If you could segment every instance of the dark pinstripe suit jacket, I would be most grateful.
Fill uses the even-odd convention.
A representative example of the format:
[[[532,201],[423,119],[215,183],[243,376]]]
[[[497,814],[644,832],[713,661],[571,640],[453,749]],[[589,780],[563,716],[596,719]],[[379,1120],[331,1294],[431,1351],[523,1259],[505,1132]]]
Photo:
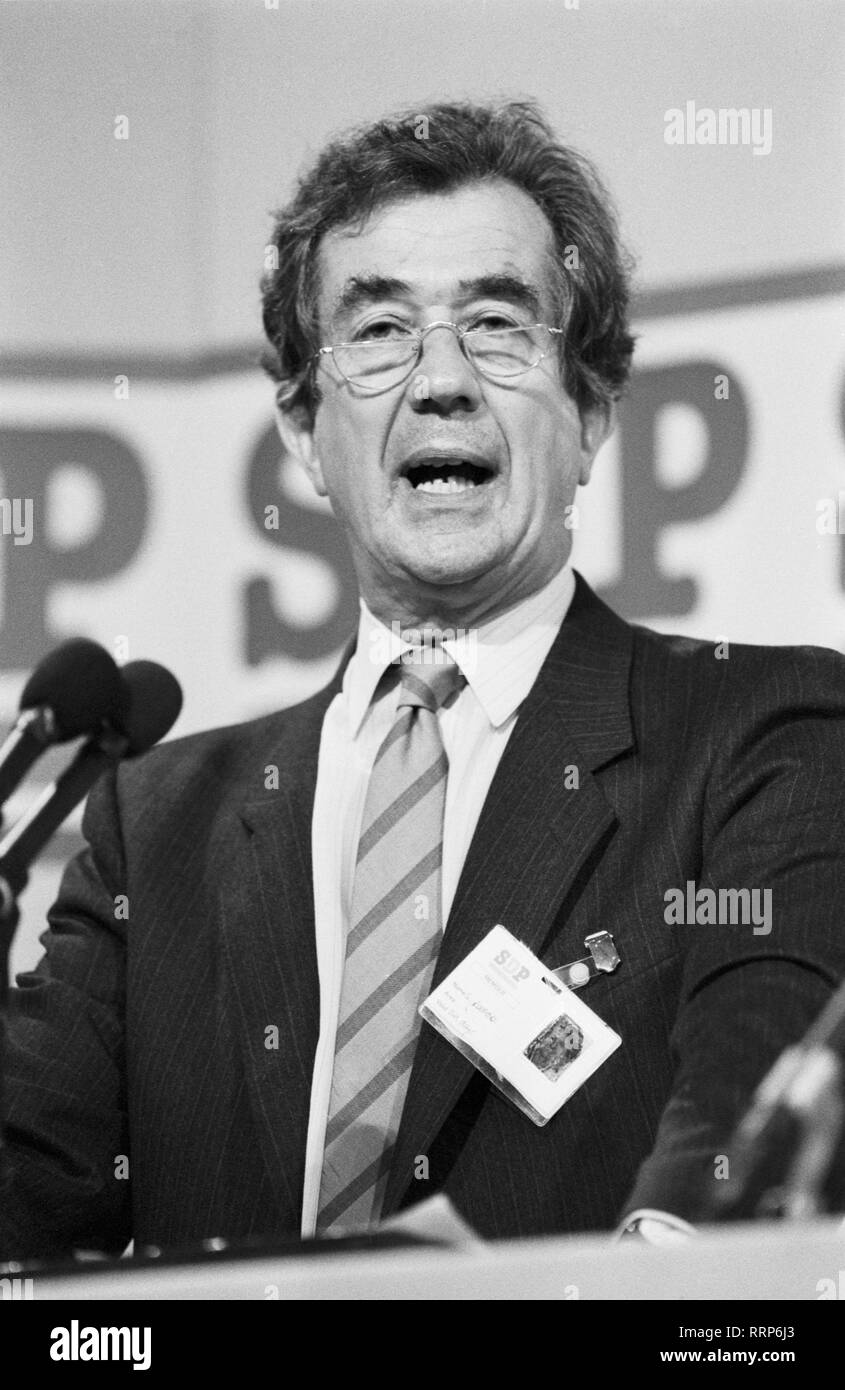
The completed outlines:
[[[584,936],[601,928],[614,933],[622,968],[589,984],[582,997],[622,1036],[623,1045],[543,1129],[533,1126],[426,1024],[421,1034],[387,1197],[390,1211],[443,1187],[477,1230],[490,1237],[607,1228],[633,1206],[656,1206],[693,1219],[735,1118],[780,1050],[801,1034],[826,1001],[845,964],[845,659],[825,650],[731,647],[728,659],[716,659],[712,645],[633,628],[611,613],[579,578],[576,597],[507,745],[468,854],[438,961],[439,980],[499,921],[554,967],[584,954]],[[166,1245],[214,1235],[298,1235],[312,1062],[318,1031],[310,830],[322,718],[340,677],[327,690],[282,714],[166,744],[99,785],[90,797],[85,826],[90,848],[67,868],[37,971],[19,978],[10,1021],[7,1056],[8,1155],[0,1219],[0,1251],[33,1254],[95,1246],[118,1251],[129,1239]],[[664,893],[692,881],[699,887],[772,889],[772,927],[666,924]],[[279,790],[264,790],[267,766],[279,768]],[[419,1155],[429,1157],[427,1181],[413,1176]]]

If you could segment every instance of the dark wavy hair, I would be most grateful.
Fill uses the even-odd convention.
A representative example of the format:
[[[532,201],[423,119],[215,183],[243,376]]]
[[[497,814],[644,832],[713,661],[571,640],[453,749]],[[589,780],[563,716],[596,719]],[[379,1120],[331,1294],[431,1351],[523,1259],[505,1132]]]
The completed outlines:
[[[293,199],[276,213],[272,239],[275,266],[262,277],[263,324],[269,344],[261,363],[278,385],[277,400],[282,411],[305,411],[311,421],[320,398],[312,360],[319,346],[317,257],[321,240],[332,228],[361,228],[374,211],[409,196],[444,193],[481,180],[504,179],[526,192],[544,213],[553,232],[558,320],[567,328],[560,347],[562,379],[579,410],[609,403],[621,394],[628,379],[634,343],[628,324],[631,260],[620,243],[614,205],[589,159],[558,141],[539,108],[531,101],[510,101],[494,104],[440,103],[380,120],[333,140],[300,179]]]

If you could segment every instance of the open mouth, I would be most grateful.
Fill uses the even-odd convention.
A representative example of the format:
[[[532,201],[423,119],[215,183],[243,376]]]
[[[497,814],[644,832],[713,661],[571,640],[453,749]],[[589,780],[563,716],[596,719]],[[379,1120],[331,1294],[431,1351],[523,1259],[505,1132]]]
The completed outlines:
[[[454,457],[420,457],[411,460],[401,469],[401,474],[415,491],[434,494],[453,494],[474,490],[490,482],[496,474],[492,464],[454,455]]]

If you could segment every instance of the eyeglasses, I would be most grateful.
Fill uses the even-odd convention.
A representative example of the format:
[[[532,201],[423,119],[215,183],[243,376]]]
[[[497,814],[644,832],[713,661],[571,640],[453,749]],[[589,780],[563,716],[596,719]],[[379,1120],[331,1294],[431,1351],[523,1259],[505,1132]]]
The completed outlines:
[[[331,355],[339,374],[351,385],[365,390],[378,391],[388,390],[406,380],[422,360],[424,336],[436,329],[445,328],[454,332],[465,357],[480,374],[493,381],[502,381],[520,376],[539,364],[554,348],[554,336],[563,334],[564,330],[544,324],[490,328],[474,326],[464,328],[447,321],[435,321],[418,330],[406,329],[400,325],[383,322],[377,326],[389,330],[381,336],[322,347],[313,356],[312,361]]]

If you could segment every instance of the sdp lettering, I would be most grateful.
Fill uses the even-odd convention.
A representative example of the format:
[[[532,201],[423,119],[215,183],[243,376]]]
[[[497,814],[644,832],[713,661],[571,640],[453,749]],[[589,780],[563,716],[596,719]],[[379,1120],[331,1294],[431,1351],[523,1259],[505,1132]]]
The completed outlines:
[[[529,977],[530,972],[528,968],[512,957],[512,953],[506,949],[502,949],[494,958],[494,963],[500,966],[504,972],[510,976],[516,984]]]

